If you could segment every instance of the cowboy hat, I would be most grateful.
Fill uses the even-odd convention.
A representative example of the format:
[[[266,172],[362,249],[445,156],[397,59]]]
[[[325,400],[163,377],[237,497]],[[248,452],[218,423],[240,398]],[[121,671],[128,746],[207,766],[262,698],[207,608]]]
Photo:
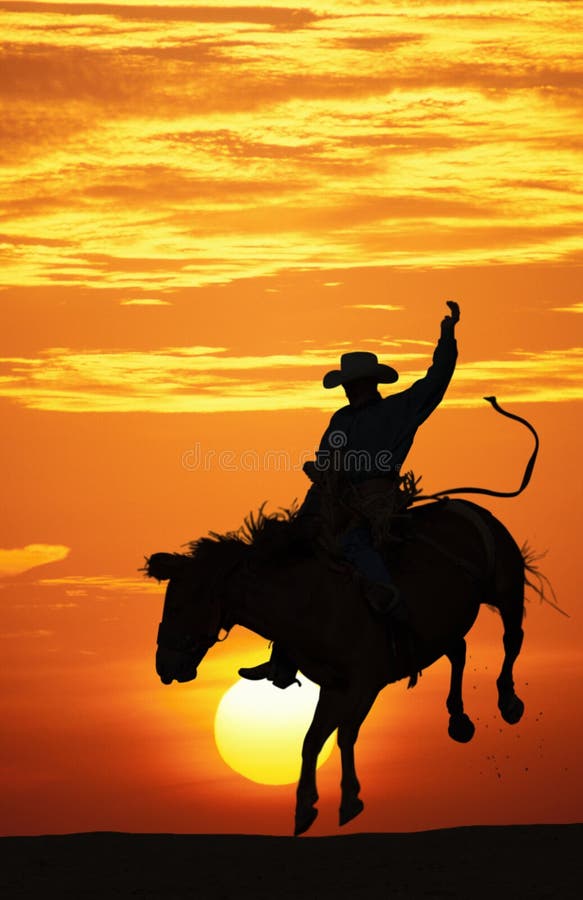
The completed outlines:
[[[397,381],[399,376],[396,370],[389,366],[378,362],[378,358],[374,353],[357,351],[343,354],[340,361],[340,369],[327,372],[323,379],[323,386],[327,389],[333,388],[361,378],[372,377],[379,383],[387,384]]]

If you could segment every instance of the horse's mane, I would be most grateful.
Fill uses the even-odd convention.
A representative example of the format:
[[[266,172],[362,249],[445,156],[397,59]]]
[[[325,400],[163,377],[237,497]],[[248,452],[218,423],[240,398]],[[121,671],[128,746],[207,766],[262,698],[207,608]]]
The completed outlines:
[[[280,562],[304,559],[312,556],[324,547],[332,556],[336,555],[332,531],[334,515],[330,505],[336,503],[334,485],[324,483],[321,515],[324,537],[316,544],[310,542],[301,526],[299,514],[300,508],[296,499],[289,507],[281,507],[269,514],[265,510],[267,501],[263,502],[256,512],[251,511],[238,529],[221,533],[212,531],[208,535],[187,543],[189,557],[198,561],[216,559],[215,554],[234,559],[246,557],[251,561],[261,561],[276,560]],[[409,508],[421,491],[419,484],[420,478],[416,478],[413,472],[409,471],[401,475],[399,512]]]
[[[228,552],[232,555],[246,556],[250,559],[265,559],[284,556],[288,557],[305,555],[308,549],[306,545],[300,546],[300,541],[296,539],[295,525],[299,507],[295,499],[290,508],[282,507],[272,513],[265,513],[266,500],[256,512],[251,511],[245,518],[242,525],[237,529],[222,533],[211,531],[208,535],[187,543],[189,550],[187,555],[196,560],[208,559],[211,554]]]

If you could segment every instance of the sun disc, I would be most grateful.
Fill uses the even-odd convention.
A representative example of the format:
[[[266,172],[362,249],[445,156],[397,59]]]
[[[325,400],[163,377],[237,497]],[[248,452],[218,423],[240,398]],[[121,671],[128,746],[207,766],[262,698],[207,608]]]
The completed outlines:
[[[218,750],[225,763],[236,772],[253,781],[264,784],[281,785],[297,782],[300,770],[302,741],[311,722],[318,698],[319,687],[302,676],[302,686],[292,685],[283,692],[267,681],[255,682],[239,680],[223,695],[216,712],[214,730]],[[325,743],[319,757],[318,766],[322,765],[330,755],[334,745],[334,734]]]

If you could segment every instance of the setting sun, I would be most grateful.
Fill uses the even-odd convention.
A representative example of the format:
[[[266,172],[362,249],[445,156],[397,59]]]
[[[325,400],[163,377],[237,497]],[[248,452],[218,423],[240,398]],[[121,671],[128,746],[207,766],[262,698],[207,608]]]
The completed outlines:
[[[302,676],[302,686],[293,685],[283,693],[267,681],[257,682],[237,681],[222,697],[217,710],[214,729],[217,746],[222,759],[235,771],[251,780],[263,784],[280,785],[296,782],[300,770],[302,741],[311,721],[318,697],[318,687]],[[318,761],[319,767],[330,757],[336,736],[332,735],[325,744]]]

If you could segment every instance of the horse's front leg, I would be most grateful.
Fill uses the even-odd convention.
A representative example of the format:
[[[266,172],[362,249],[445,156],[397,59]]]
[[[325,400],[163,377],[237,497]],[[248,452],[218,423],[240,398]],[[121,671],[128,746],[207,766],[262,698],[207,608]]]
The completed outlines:
[[[466,659],[466,643],[464,638],[460,638],[445,653],[451,664],[451,673],[450,690],[446,702],[447,709],[450,715],[448,733],[452,739],[465,744],[471,740],[475,732],[475,726],[469,717],[465,714],[464,709],[462,692],[463,676]]]
[[[316,784],[316,770],[318,756],[326,740],[338,726],[343,700],[341,692],[322,688],[312,722],[305,736],[302,749],[302,766],[296,794],[295,826],[294,833],[297,836],[307,831],[316,819],[318,812],[315,806],[318,800],[318,796]]]
[[[354,754],[354,749],[361,725],[371,708],[378,693],[378,689],[370,689],[359,696],[353,703],[349,704],[347,711],[340,724],[338,731],[338,743],[341,754],[342,775],[341,786],[341,803],[339,813],[339,824],[344,825],[359,814],[364,809],[364,802],[359,798],[360,785],[356,772]]]

